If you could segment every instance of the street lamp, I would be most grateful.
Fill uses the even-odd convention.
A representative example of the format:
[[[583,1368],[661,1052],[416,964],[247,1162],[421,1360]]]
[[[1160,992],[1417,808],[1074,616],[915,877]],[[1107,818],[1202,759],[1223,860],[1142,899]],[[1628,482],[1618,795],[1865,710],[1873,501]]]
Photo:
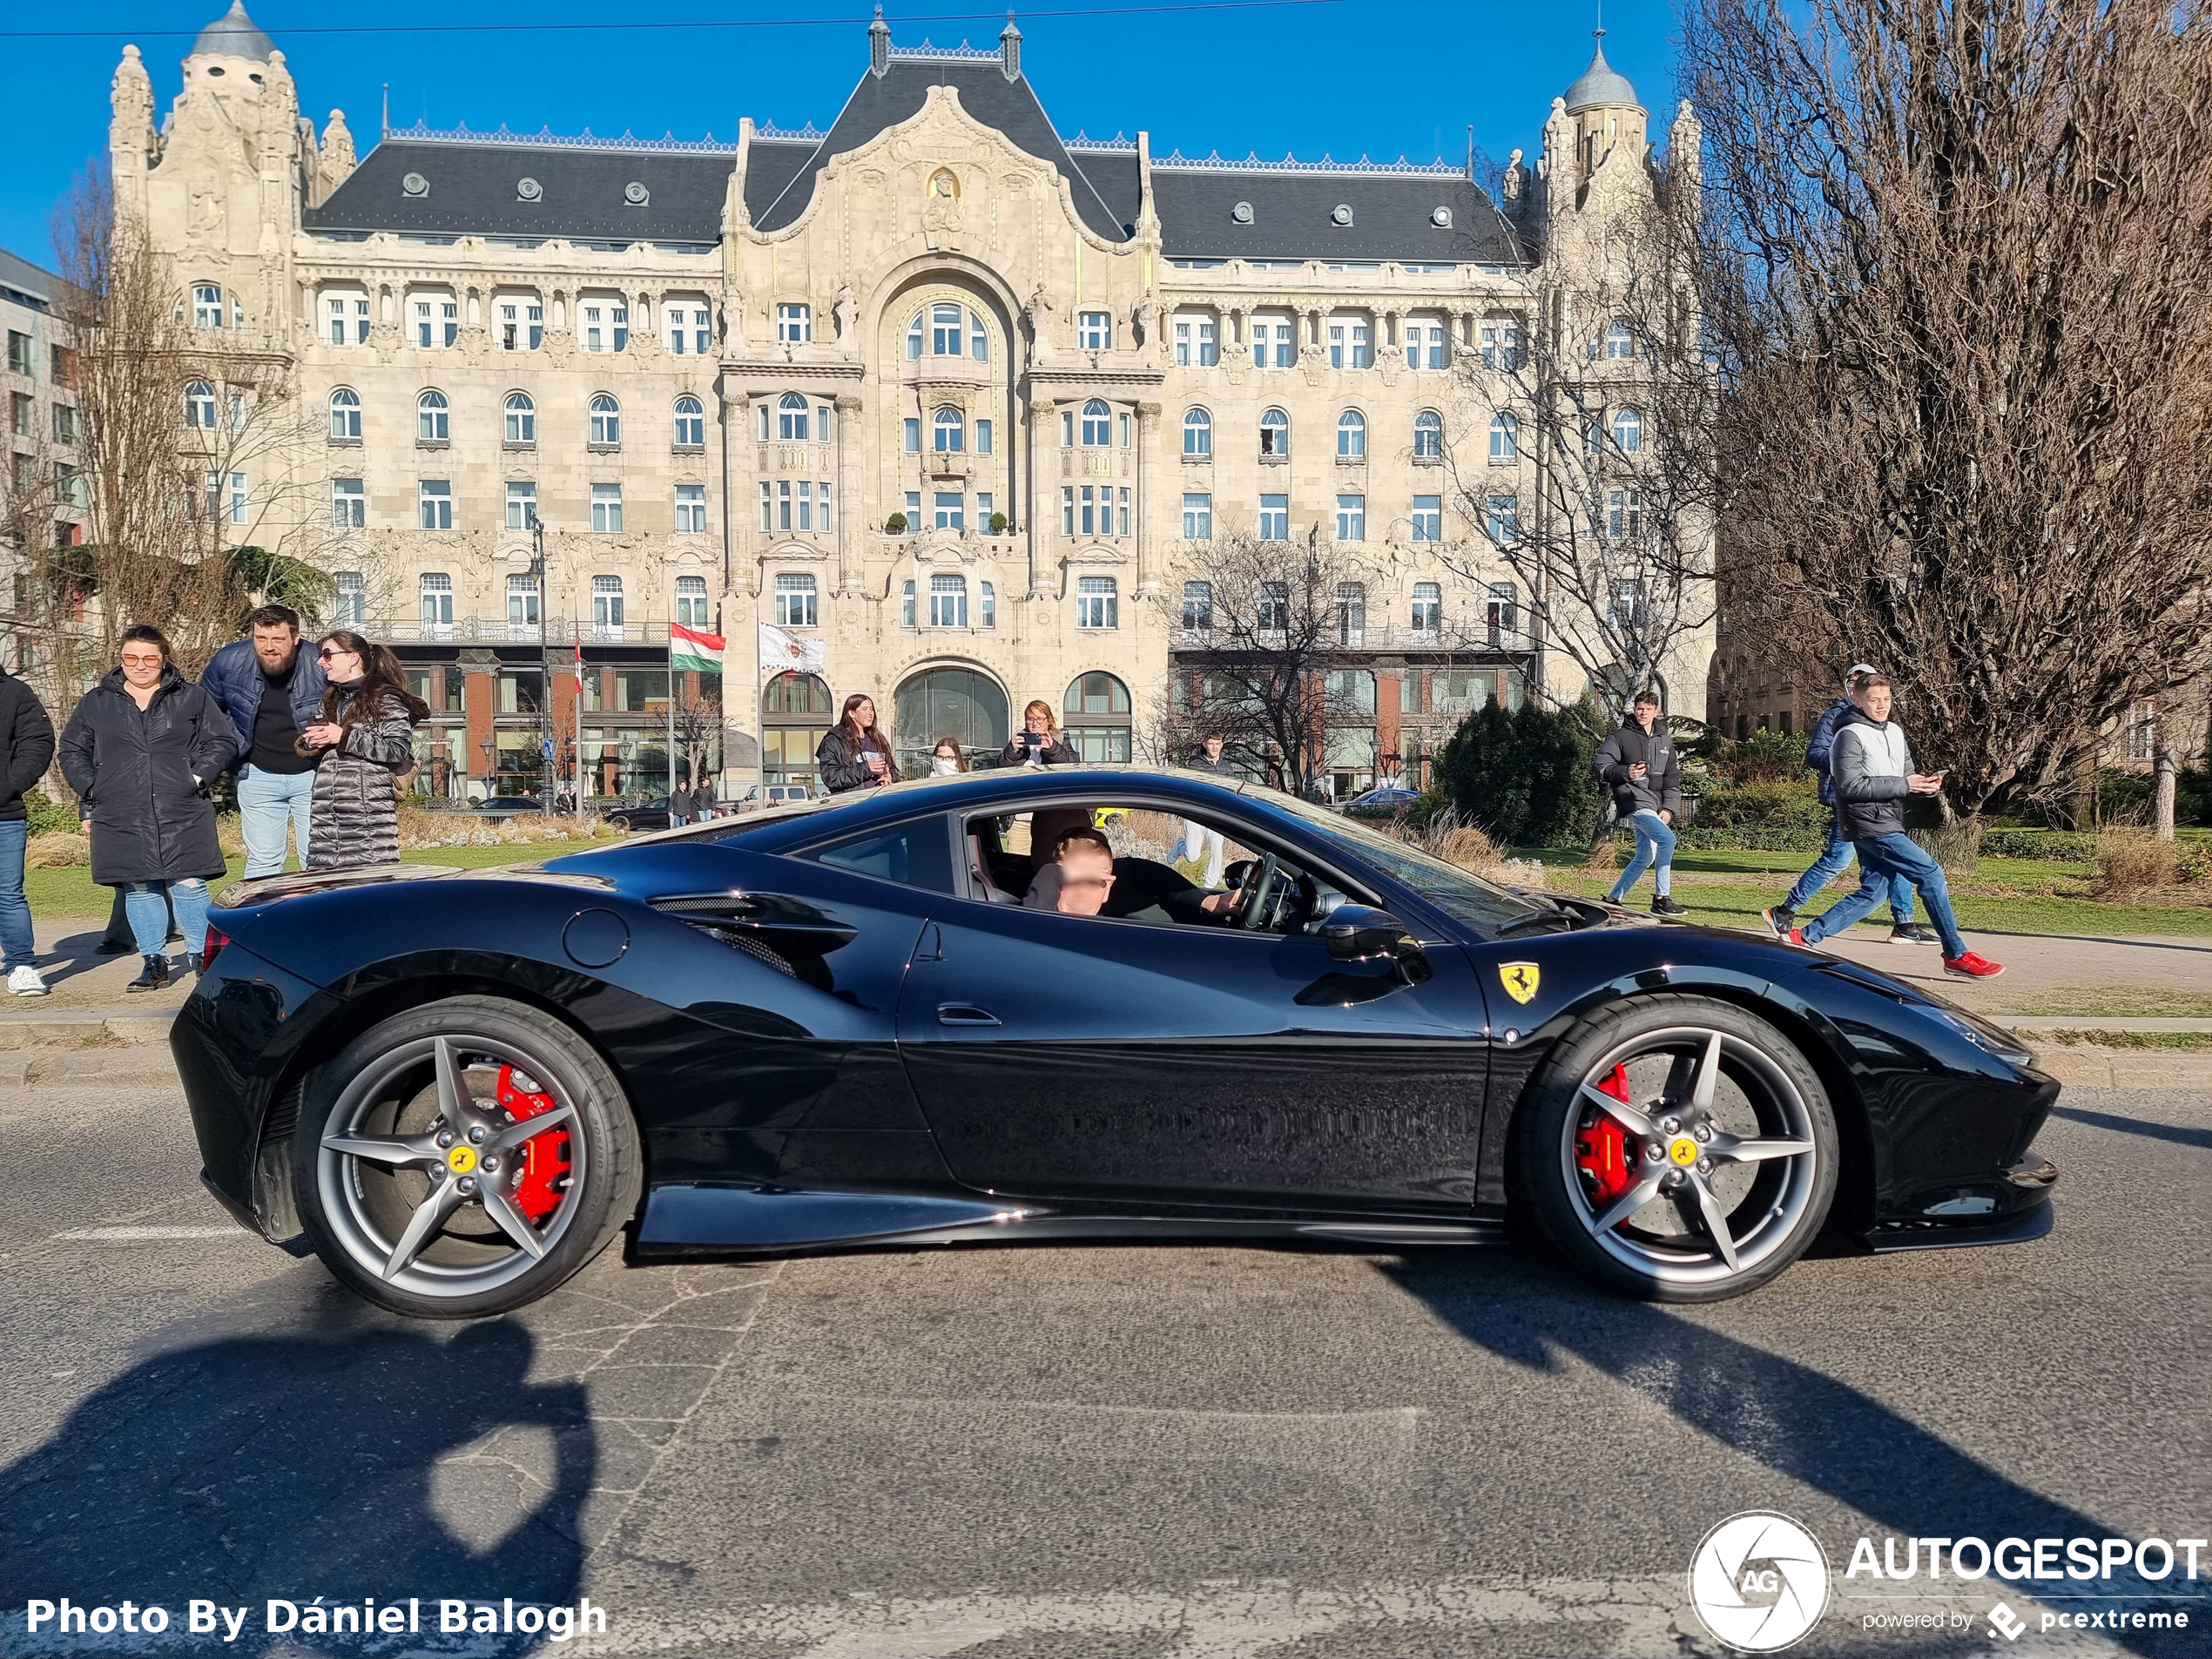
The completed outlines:
[[[550,819],[554,806],[553,750],[551,721],[552,678],[547,658],[547,646],[545,528],[531,507],[528,521],[533,537],[533,552],[529,569],[536,610],[541,678],[537,732],[541,772],[540,797],[543,814]]]
[[[488,733],[480,745],[484,757],[484,779],[487,799],[496,797],[496,739],[495,735]]]

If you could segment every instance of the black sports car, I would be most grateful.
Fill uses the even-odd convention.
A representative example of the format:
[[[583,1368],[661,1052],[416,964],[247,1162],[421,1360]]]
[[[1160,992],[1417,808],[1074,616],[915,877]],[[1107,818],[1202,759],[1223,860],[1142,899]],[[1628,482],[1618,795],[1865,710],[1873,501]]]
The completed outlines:
[[[1718,1299],[1761,1285],[1816,1241],[1859,1251],[2020,1241],[2048,1231],[2054,1168],[2028,1150],[2058,1091],[2006,1032],[1854,964],[1759,937],[1650,921],[1600,903],[1500,887],[1340,814],[1210,774],[1089,768],[993,772],[913,781],[492,873],[404,867],[264,879],[224,894],[204,975],[172,1033],[212,1190],[242,1223],[276,1240],[304,1232],[334,1274],[369,1299],[413,1315],[461,1317],[509,1309],[556,1286],[627,1228],[639,1258],[1069,1236],[1308,1237],[1401,1245],[1489,1241],[1519,1210],[1572,1260],[1629,1292],[1674,1302]],[[1201,891],[1177,860],[1204,826],[1229,842],[1228,892]]]

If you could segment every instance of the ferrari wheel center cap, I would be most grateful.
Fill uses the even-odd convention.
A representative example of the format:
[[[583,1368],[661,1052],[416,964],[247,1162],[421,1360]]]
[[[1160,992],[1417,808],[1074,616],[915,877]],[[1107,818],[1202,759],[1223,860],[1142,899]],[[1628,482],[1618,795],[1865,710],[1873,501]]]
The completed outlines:
[[[464,1176],[473,1172],[478,1163],[478,1156],[475,1147],[463,1143],[451,1148],[447,1156],[447,1166],[455,1176]]]
[[[1695,1164],[1700,1154],[1699,1145],[1691,1136],[1683,1135],[1672,1137],[1668,1145],[1668,1155],[1671,1162],[1678,1167],[1687,1168]]]

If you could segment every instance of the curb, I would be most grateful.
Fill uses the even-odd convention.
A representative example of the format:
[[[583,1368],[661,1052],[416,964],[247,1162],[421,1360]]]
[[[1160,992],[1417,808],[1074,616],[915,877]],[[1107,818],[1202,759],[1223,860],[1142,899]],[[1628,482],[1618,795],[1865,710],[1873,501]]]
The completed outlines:
[[[2120,1050],[2083,1048],[2049,1048],[2036,1049],[2035,1068],[2063,1084],[2080,1088],[2175,1090],[2212,1093],[2212,1055],[2156,1050]]]

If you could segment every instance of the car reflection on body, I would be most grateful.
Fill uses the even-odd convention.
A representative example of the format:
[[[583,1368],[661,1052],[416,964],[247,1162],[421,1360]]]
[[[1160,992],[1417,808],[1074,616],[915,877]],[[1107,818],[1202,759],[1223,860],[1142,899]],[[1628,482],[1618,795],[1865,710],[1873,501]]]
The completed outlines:
[[[1497,887],[1354,819],[1215,774],[1074,766],[958,774],[759,811],[502,872],[322,871],[237,885],[219,900],[210,963],[172,1035],[212,1189],[241,1222],[278,1240],[303,1233],[338,1278],[381,1305],[429,1318],[496,1313],[547,1292],[627,1229],[637,1258],[1069,1237],[1304,1237],[1403,1245],[1491,1241],[1519,1210],[1575,1265],[1628,1293],[1670,1301],[1716,1300],[1764,1284],[1826,1231],[1831,1247],[1861,1250],[2021,1241],[2048,1231],[2054,1168],[2029,1150],[2058,1091],[2005,1032],[1866,968],[1772,940],[1635,917],[1607,904]],[[1123,914],[1093,919],[1022,904],[1055,823],[1096,823],[1109,815]],[[1186,820],[1219,830],[1233,851],[1234,915],[1201,914],[1170,859]]]

